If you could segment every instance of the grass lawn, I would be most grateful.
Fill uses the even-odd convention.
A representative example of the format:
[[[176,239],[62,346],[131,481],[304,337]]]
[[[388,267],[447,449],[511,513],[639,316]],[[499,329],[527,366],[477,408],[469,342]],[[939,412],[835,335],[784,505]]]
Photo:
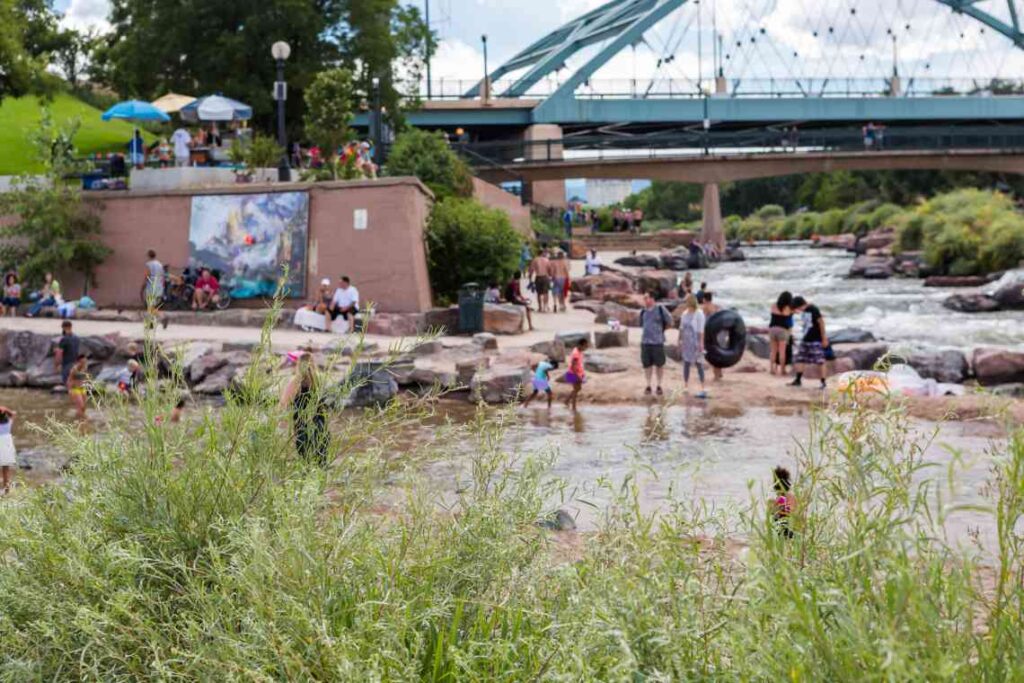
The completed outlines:
[[[38,124],[41,111],[40,101],[34,97],[4,98],[0,104],[0,175],[10,175],[41,170],[35,159],[35,152],[28,137]],[[77,116],[82,122],[75,141],[80,154],[86,155],[98,152],[125,151],[134,126],[128,122],[118,121],[102,122],[100,111],[65,93],[59,93],[49,105],[54,121],[61,124]],[[152,136],[144,134],[150,143]]]

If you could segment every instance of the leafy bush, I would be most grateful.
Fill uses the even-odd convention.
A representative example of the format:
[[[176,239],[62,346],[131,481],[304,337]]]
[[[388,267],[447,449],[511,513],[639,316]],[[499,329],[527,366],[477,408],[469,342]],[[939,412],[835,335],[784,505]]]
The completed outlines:
[[[245,152],[245,161],[248,168],[255,169],[276,168],[282,158],[283,150],[272,137],[255,135]]]
[[[448,198],[435,204],[429,220],[426,236],[429,272],[434,295],[441,301],[454,301],[460,286],[471,281],[485,286],[492,282],[505,283],[518,268],[522,239],[512,226],[506,214],[500,210],[487,208],[472,200]]]
[[[308,177],[315,180],[351,177],[346,168],[348,164],[341,163],[338,158],[338,150],[351,138],[350,127],[353,116],[353,108],[356,97],[352,74],[348,69],[336,68],[319,72],[304,94],[306,109],[304,120],[306,135],[321,149],[324,156],[324,166]]]
[[[466,164],[452,150],[441,132],[430,132],[417,129],[406,129],[398,136],[389,154],[387,162],[387,174],[393,176],[415,176],[431,189],[439,200],[451,197],[469,198],[473,195],[472,177]]]

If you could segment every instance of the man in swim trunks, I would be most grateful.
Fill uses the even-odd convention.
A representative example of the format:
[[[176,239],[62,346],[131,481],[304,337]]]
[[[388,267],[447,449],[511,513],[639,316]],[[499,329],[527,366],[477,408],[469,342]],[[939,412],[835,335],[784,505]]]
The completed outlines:
[[[538,312],[547,312],[548,306],[549,293],[551,289],[551,284],[552,266],[549,257],[548,251],[544,249],[530,264],[529,274],[533,279],[538,298]]]

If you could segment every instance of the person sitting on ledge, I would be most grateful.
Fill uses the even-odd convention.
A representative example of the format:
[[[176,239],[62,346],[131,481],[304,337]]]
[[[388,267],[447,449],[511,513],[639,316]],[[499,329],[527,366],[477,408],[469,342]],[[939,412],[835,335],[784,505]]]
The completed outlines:
[[[331,282],[329,278],[324,278],[321,280],[316,299],[307,307],[321,315],[327,316],[332,305],[333,293],[330,288]]]
[[[200,275],[195,284],[192,307],[194,311],[207,308],[208,306],[217,302],[219,289],[219,283],[208,268],[203,268]]]
[[[339,280],[339,286],[334,293],[329,310],[332,321],[340,316],[346,320],[353,320],[359,309],[359,293],[356,287],[352,286],[349,276],[342,276]]]

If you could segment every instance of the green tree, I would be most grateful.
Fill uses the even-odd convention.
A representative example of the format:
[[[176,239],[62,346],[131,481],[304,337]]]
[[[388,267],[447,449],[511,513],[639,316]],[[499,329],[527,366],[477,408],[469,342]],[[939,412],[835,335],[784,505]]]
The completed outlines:
[[[324,155],[332,179],[338,179],[341,170],[339,160],[338,149],[349,140],[351,134],[349,126],[353,117],[352,111],[355,94],[351,73],[348,69],[336,68],[319,73],[306,92],[305,135],[318,146]]]
[[[87,290],[95,268],[112,252],[97,239],[101,231],[100,217],[83,204],[81,193],[75,184],[65,180],[66,175],[77,168],[76,155],[73,140],[79,124],[76,120],[59,127],[53,123],[48,111],[44,110],[41,125],[34,141],[46,172],[43,178],[26,177],[19,180],[13,191],[0,195],[0,215],[17,216],[15,221],[0,228],[0,261],[7,267],[15,267],[27,282],[39,282],[46,272],[77,272],[84,276]]]
[[[426,234],[429,274],[434,294],[440,301],[454,300],[460,286],[468,282],[475,282],[485,286],[492,282],[505,282],[518,268],[522,240],[511,224],[506,214],[500,210],[487,208],[472,200],[449,197],[435,204],[430,217]]]
[[[47,91],[48,80],[44,77],[46,60],[34,51],[34,37],[33,26],[28,17],[22,4],[16,0],[0,0],[0,102],[5,97],[12,96],[16,97],[28,93],[42,93]]]
[[[700,218],[702,210],[703,188],[698,184],[668,181],[654,181],[651,185],[640,192],[627,198],[623,203],[627,208],[638,208],[643,210],[647,219],[663,219],[675,222],[691,221]]]
[[[438,199],[450,197],[468,197],[472,195],[472,177],[467,166],[451,149],[442,133],[424,131],[417,129],[408,129],[400,134],[391,150],[387,163],[387,174],[393,176],[411,175],[418,178],[432,190]]]

